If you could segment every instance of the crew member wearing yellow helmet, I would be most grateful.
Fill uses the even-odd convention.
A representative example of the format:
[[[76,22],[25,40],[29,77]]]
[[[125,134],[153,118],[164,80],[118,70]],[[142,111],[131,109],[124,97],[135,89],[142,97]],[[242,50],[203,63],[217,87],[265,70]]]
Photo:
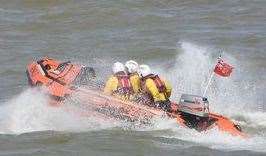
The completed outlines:
[[[122,98],[123,99],[129,99],[130,95],[132,95],[134,91],[129,78],[125,70],[125,66],[121,63],[119,62],[115,62],[112,68],[113,70],[113,74],[107,81],[104,89],[104,93],[110,95],[114,95]]]
[[[158,75],[153,74],[149,66],[147,65],[140,65],[139,67],[139,71],[141,78],[141,90],[145,93],[149,95],[153,101],[155,107],[161,108],[166,111],[170,111],[171,109],[171,103],[169,99],[171,95],[172,88],[169,83],[165,80],[161,79]]]

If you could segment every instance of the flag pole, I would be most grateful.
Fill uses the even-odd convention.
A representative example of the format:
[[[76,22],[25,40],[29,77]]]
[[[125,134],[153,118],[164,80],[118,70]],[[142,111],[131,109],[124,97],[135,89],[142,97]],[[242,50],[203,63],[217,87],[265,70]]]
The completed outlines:
[[[215,73],[213,71],[209,78],[207,85],[205,88],[203,95],[204,98],[210,85]]]
[[[205,88],[203,95],[204,98],[206,94],[209,87],[210,86],[215,73],[213,70],[212,73],[209,78],[208,81],[207,86]],[[221,58],[221,53],[220,56],[217,58],[218,62]]]

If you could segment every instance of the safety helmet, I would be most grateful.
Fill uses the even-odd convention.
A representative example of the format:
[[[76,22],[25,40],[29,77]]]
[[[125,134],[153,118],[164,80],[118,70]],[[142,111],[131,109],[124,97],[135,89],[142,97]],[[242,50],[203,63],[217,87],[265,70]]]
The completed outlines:
[[[116,73],[125,71],[125,66],[120,62],[116,62],[115,64],[114,62],[112,69],[113,69],[113,73],[116,74]]]
[[[138,71],[138,63],[136,61],[130,60],[125,63],[125,67],[126,67],[128,72],[130,73],[134,73]]]
[[[153,73],[152,72],[149,66],[144,64],[142,65],[140,65],[139,68],[139,73],[141,77],[144,77],[149,75]]]

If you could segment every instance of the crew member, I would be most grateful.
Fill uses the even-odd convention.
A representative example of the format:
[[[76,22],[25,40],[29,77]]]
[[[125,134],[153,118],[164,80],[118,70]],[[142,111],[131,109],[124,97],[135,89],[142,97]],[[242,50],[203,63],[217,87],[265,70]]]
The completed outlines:
[[[168,82],[162,79],[157,75],[153,74],[149,66],[147,65],[140,65],[139,68],[139,70],[141,78],[141,89],[144,93],[149,95],[150,96],[153,103],[153,106],[160,108],[166,111],[170,111],[171,109],[171,103],[169,99],[169,98],[171,95],[172,88]]]
[[[125,67],[122,63],[118,62],[115,62],[113,66],[113,74],[107,81],[104,89],[104,93],[110,95],[114,95],[126,100],[128,100],[131,94],[132,95],[133,93],[133,88],[130,82],[130,81],[129,77],[125,71]]]
[[[135,94],[139,93],[140,89],[140,78],[138,73],[138,69],[139,67],[137,62],[132,60],[130,60],[126,62],[125,65],[127,73],[129,76],[131,84],[132,84],[133,90]]]

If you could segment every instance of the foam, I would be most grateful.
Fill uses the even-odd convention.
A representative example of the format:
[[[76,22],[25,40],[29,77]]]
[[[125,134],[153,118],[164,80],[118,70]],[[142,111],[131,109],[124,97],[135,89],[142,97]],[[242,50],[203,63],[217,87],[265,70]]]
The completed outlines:
[[[20,94],[9,101],[5,104],[1,106],[1,127],[0,132],[7,134],[18,134],[31,132],[36,131],[44,131],[48,130],[61,131],[71,131],[75,132],[93,130],[110,128],[117,125],[114,123],[105,122],[98,118],[94,116],[87,115],[83,117],[75,112],[81,112],[78,107],[74,107],[69,103],[66,102],[65,105],[58,107],[53,107],[48,104],[47,97],[38,89],[27,89]]]
[[[241,124],[242,127],[251,127],[256,130],[249,139],[244,139],[236,137],[232,137],[230,134],[223,133],[216,129],[213,129],[204,133],[199,133],[194,130],[183,128],[173,125],[167,128],[174,132],[175,135],[165,137],[175,138],[200,144],[212,148],[228,150],[248,150],[265,151],[266,142],[265,133],[264,131],[260,131],[256,128],[266,128],[266,123],[264,120],[266,117],[264,112],[258,111],[255,98],[256,93],[254,89],[250,90],[250,88],[254,88],[253,83],[242,79],[245,74],[244,70],[242,67],[241,62],[239,62],[227,52],[223,52],[222,55],[224,59],[235,67],[235,68],[231,76],[227,78],[215,76],[207,93],[207,96],[210,102],[210,110],[219,113],[231,118],[236,122]],[[184,93],[202,95],[203,92],[209,77],[216,63],[216,59],[219,55],[218,50],[205,46],[200,46],[186,41],[182,41],[177,44],[177,54],[175,65],[172,67],[171,72],[163,72],[166,70],[160,68],[156,69],[160,74],[166,76],[171,81],[174,88],[172,99],[173,100],[178,102],[180,95]],[[160,121],[158,127],[154,129],[160,128]],[[161,128],[165,127],[163,123]]]

